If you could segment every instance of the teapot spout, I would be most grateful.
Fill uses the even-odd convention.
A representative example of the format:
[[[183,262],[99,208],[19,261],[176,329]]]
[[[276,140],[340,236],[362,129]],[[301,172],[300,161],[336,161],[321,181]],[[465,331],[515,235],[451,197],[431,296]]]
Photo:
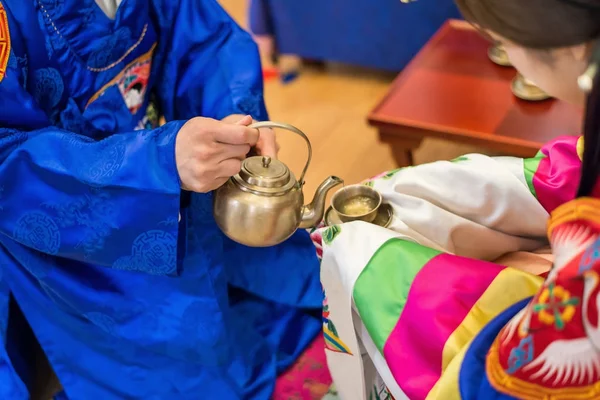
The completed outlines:
[[[315,193],[311,203],[302,207],[302,219],[299,228],[304,229],[315,227],[320,223],[324,216],[326,198],[329,191],[333,188],[343,183],[343,180],[335,176],[330,176],[320,184]]]

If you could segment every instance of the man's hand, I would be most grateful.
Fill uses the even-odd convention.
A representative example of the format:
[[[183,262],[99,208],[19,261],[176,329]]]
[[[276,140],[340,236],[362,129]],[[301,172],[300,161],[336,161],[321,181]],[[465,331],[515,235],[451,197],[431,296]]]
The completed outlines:
[[[248,117],[237,124],[232,124],[206,118],[194,118],[185,123],[177,135],[175,146],[177,168],[181,182],[181,187],[185,190],[201,193],[205,193],[216,189],[223,185],[229,178],[240,171],[242,160],[244,160],[252,147],[256,146],[259,134],[258,130],[247,128],[252,119]]]
[[[279,150],[279,146],[276,140],[275,132],[269,128],[261,128],[259,131],[259,138],[255,147],[259,155],[269,156],[276,159]],[[247,126],[255,122],[257,122],[246,116],[237,114],[233,114],[223,119],[222,122],[235,124],[239,124]]]

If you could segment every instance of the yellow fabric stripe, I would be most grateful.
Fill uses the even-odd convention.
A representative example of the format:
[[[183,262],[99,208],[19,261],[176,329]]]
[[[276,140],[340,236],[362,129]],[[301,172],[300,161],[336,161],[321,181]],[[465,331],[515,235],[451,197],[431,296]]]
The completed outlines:
[[[551,238],[553,230],[559,226],[569,222],[580,220],[589,221],[596,223],[600,223],[600,198],[581,197],[561,205],[552,212],[548,224],[548,237]]]
[[[526,298],[534,295],[543,283],[543,278],[512,268],[507,268],[500,272],[477,301],[459,326],[455,330],[444,345],[442,361],[442,375],[425,400],[443,399],[448,400],[460,399],[458,380],[461,364],[469,344],[479,331],[490,321],[513,304]]]
[[[468,346],[465,346],[458,352],[444,371],[441,377],[428,394],[425,400],[461,400],[458,381],[462,363],[466,353]]]

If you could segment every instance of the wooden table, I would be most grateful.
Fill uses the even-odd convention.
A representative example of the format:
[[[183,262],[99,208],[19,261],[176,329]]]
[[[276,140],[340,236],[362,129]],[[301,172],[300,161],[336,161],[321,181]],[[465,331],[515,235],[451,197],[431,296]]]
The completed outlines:
[[[558,136],[581,133],[582,112],[575,107],[560,101],[550,100],[539,102],[530,102],[519,100],[512,94],[510,85],[517,72],[513,68],[497,66],[488,59],[487,53],[490,43],[479,35],[471,26],[462,21],[450,20],[436,34],[397,78],[386,96],[368,117],[369,123],[378,128],[381,141],[391,144],[398,166],[413,165],[412,153],[426,137],[438,138],[480,146],[497,153],[524,157],[532,157],[543,144]]]

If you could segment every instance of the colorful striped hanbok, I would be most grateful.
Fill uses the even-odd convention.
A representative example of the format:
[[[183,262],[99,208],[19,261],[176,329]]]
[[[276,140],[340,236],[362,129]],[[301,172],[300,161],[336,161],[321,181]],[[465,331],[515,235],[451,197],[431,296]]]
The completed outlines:
[[[358,222],[323,228],[311,234],[322,255],[322,281],[326,295],[323,324],[329,366],[341,399],[442,399],[528,399],[567,400],[600,398],[600,296],[600,198],[574,199],[580,175],[582,139],[565,136],[546,146],[532,160],[507,157],[494,158],[475,154],[456,159],[392,171],[365,183],[379,190],[395,212],[389,228]]]

